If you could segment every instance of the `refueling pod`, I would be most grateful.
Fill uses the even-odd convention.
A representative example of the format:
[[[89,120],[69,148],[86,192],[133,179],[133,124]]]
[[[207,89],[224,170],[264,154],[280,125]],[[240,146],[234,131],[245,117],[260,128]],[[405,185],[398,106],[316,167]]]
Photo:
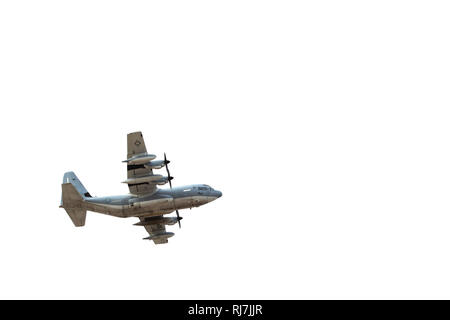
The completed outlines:
[[[148,154],[143,154],[141,155],[137,155],[132,157],[128,159],[123,161],[124,162],[130,165],[136,165],[143,164],[147,163],[156,158],[156,155]]]
[[[147,240],[162,240],[167,239],[173,236],[175,234],[171,232],[164,232],[166,233],[157,234],[142,239]]]
[[[145,218],[145,220],[139,222],[134,224],[134,225],[139,226],[155,225],[159,224],[168,225],[173,225],[177,223],[178,221],[182,219],[182,217],[179,218],[175,217],[168,217],[159,216],[155,217]]]

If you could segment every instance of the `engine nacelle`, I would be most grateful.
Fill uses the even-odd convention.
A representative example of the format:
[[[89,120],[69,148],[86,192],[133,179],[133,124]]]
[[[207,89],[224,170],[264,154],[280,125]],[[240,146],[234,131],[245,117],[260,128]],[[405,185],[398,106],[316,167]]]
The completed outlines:
[[[163,185],[169,182],[169,180],[171,180],[174,178],[172,177],[162,177],[162,178],[158,180],[152,181],[152,183],[154,183],[158,185]]]
[[[122,183],[133,184],[143,183],[147,182],[152,183],[156,183],[156,181],[159,181],[164,178],[166,178],[161,175],[147,175],[143,176],[131,178],[130,178],[122,182]]]
[[[145,167],[151,169],[158,169],[163,168],[166,164],[164,160],[155,160],[144,164]]]

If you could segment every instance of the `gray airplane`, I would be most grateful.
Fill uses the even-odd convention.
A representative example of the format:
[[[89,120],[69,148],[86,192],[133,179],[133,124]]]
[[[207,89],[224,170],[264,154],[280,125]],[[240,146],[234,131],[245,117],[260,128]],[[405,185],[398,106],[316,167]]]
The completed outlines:
[[[156,156],[148,153],[141,132],[134,132],[127,135],[127,159],[123,162],[127,163],[127,180],[122,182],[128,184],[130,194],[117,196],[99,197],[92,197],[77,177],[73,172],[66,172],[63,177],[61,207],[65,209],[75,226],[85,226],[86,211],[91,211],[118,217],[136,217],[141,220],[134,225],[143,226],[150,235],[143,239],[153,240],[155,244],[163,244],[168,242],[168,238],[175,234],[166,231],[165,225],[180,224],[181,219],[178,210],[200,206],[210,202],[222,196],[221,192],[205,184],[193,185],[172,188],[171,178],[168,166],[169,162],[164,153],[164,160],[155,160]],[[158,169],[166,167],[167,176],[152,173],[154,169]],[[156,185],[163,185],[167,183],[170,185],[170,189],[159,189]],[[177,217],[164,217],[175,211]]]

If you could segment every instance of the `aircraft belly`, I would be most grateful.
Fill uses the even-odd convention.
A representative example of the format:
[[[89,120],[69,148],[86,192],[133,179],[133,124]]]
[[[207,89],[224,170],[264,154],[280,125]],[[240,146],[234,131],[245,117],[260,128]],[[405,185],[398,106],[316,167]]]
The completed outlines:
[[[101,204],[89,202],[87,202],[86,205],[86,209],[90,211],[101,213],[114,216],[120,217],[124,217],[124,206],[122,205],[115,205]]]
[[[161,200],[157,200],[141,202],[139,203],[141,208],[148,207],[156,210],[161,208],[166,207],[169,205],[173,207],[173,199],[165,199]]]
[[[178,209],[188,208],[197,207],[204,204],[208,202],[208,197],[201,195],[197,195],[199,196],[194,196],[176,199],[176,205]]]
[[[172,198],[165,198],[161,199],[156,199],[145,201],[136,201],[126,207],[125,212],[127,216],[148,216],[165,214],[174,211],[174,206]]]
[[[179,198],[175,199],[175,204],[178,210],[179,209],[190,208],[191,206],[191,201],[192,203],[191,197],[182,197],[184,198]]]
[[[128,208],[149,208],[153,210],[156,210],[160,208],[169,206],[173,207],[173,198],[164,198],[162,199],[156,199],[144,201],[135,201],[129,204]]]
[[[197,207],[209,202],[209,198],[204,195],[193,196],[178,198],[170,198],[154,199],[140,202],[136,201],[134,203],[127,205],[117,205],[102,203],[87,203],[87,210],[93,211],[119,217],[144,216],[155,216],[163,214],[167,214],[172,212],[176,209],[183,209]]]

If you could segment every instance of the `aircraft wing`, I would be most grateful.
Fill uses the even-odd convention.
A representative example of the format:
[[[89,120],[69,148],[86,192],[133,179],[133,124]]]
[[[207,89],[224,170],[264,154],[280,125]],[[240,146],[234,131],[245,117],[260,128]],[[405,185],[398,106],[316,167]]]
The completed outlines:
[[[143,239],[153,240],[155,244],[161,244],[168,243],[168,238],[172,237],[175,233],[166,232],[165,224],[169,221],[166,219],[175,219],[173,218],[165,218],[161,216],[151,217],[146,218],[144,217],[140,217],[140,223],[135,224],[144,226],[148,233],[149,233],[149,237]]]
[[[127,177],[130,182],[128,185],[130,193],[135,194],[153,194],[156,190],[156,184],[151,183],[147,181],[139,181],[138,178],[144,176],[152,175],[153,173],[152,169],[145,166],[142,163],[134,164],[132,162],[128,162],[127,167]],[[140,156],[144,157],[147,155],[147,151],[142,133],[140,132],[135,132],[127,135],[127,160],[135,158]],[[131,181],[134,179],[137,181],[135,182]]]

